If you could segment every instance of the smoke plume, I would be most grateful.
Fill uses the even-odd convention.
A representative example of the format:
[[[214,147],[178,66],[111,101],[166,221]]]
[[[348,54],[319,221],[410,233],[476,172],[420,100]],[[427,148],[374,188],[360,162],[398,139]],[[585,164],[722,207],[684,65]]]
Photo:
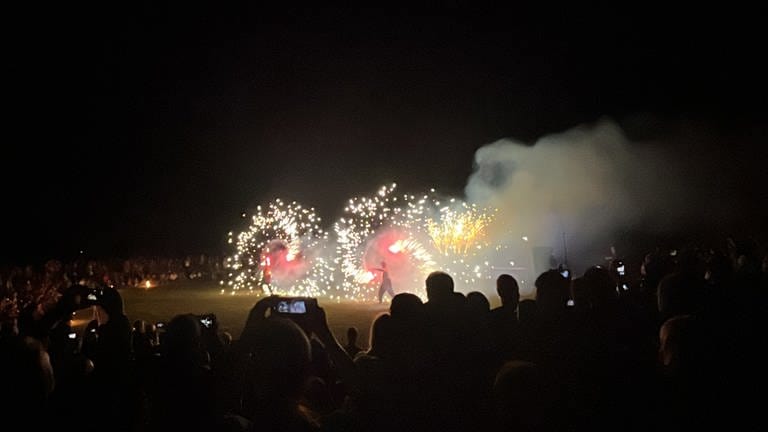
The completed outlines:
[[[613,236],[618,231],[647,224],[649,219],[661,225],[678,223],[684,212],[675,199],[684,188],[679,175],[681,168],[659,148],[637,145],[629,140],[618,125],[609,120],[602,120],[593,125],[580,126],[562,133],[544,136],[531,145],[504,138],[478,149],[475,155],[475,169],[466,186],[467,201],[498,208],[497,217],[490,229],[490,235],[517,246],[516,255],[530,255],[530,249],[538,247],[551,248],[556,260],[562,262],[567,249],[569,265],[574,268],[599,263],[611,252]]]

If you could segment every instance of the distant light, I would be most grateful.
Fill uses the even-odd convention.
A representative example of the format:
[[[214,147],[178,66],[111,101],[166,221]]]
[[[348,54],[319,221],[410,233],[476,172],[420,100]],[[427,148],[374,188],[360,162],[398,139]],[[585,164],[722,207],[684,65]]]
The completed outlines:
[[[509,262],[510,266],[514,266],[515,264],[515,262],[513,261],[511,261]]]
[[[526,236],[524,236],[523,235],[522,240],[526,242],[528,241],[528,237]]]
[[[241,217],[244,218],[248,217],[247,216],[247,215],[244,211],[242,214],[241,212]]]
[[[79,251],[80,254],[84,254],[84,251],[82,250]]]
[[[151,284],[149,280],[148,279],[145,283],[145,288],[151,288]]]

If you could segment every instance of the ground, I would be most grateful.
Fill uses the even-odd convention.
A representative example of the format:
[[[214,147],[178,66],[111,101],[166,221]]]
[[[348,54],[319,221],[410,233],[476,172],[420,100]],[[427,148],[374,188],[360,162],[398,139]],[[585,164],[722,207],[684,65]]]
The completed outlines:
[[[213,282],[181,282],[149,289],[137,288],[126,288],[120,290],[124,303],[126,314],[131,322],[141,319],[153,323],[170,320],[175,315],[185,313],[203,314],[215,313],[220,323],[220,330],[230,332],[234,337],[238,338],[250,310],[259,299],[257,295],[240,294],[234,295],[222,294],[218,285]],[[367,346],[370,326],[377,315],[388,311],[389,304],[347,302],[341,303],[319,299],[318,304],[325,309],[329,325],[341,343],[346,342],[346,329],[351,326],[357,327],[360,333],[359,341],[362,346]],[[84,326],[91,318],[92,313],[90,309],[77,312],[75,323],[78,327]]]

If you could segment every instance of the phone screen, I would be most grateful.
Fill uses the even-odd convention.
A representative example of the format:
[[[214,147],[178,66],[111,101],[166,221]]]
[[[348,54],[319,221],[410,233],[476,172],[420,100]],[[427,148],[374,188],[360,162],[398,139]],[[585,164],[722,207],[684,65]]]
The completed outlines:
[[[292,302],[290,307],[291,311],[291,313],[298,314],[302,314],[306,313],[306,306],[304,301],[302,300],[297,300],[293,302]]]
[[[275,309],[277,313],[292,314],[305,314],[307,310],[305,301],[301,299],[292,299],[288,300],[280,300],[277,304]]]
[[[69,339],[76,339],[77,335],[77,334],[73,332],[74,333],[69,333],[68,336]]]
[[[625,273],[625,267],[623,264],[617,267],[617,271],[619,275],[624,275]]]

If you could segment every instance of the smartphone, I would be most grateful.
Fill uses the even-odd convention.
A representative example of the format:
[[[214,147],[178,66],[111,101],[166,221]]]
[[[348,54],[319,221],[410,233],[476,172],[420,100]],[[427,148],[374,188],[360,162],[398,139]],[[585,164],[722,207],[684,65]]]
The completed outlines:
[[[68,338],[71,339],[76,339],[77,337],[77,333],[73,332],[72,332],[68,334]]]
[[[560,271],[560,274],[565,278],[569,278],[570,274],[570,271],[568,269],[564,269]]]
[[[316,299],[299,297],[297,298],[279,298],[276,302],[272,309],[274,313],[285,315],[304,315],[316,306]]]
[[[568,299],[566,305],[568,307],[573,307],[575,304],[574,300],[572,299]]]
[[[87,296],[87,299],[90,301],[96,302],[98,299],[95,293],[94,292],[90,292]]]
[[[159,329],[163,329],[165,327],[165,323],[163,322],[158,322],[157,321],[156,326]]]

